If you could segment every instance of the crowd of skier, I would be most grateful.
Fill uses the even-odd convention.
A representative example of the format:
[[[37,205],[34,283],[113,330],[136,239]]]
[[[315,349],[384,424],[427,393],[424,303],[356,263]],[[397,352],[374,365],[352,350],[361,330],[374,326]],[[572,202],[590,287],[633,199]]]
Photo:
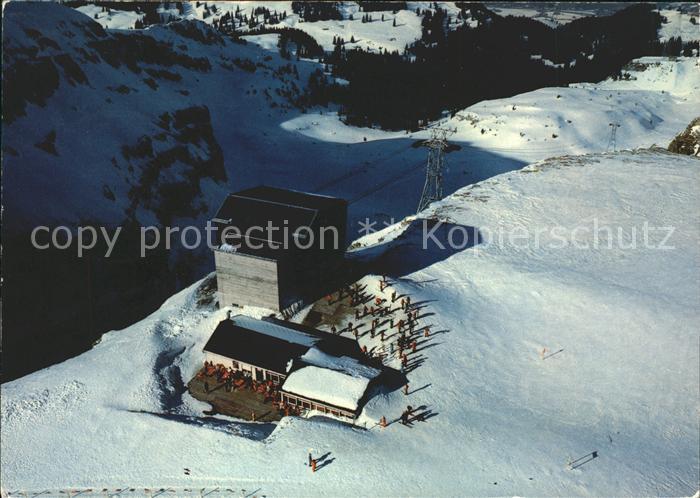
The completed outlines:
[[[273,409],[277,410],[281,416],[298,415],[301,413],[299,408],[280,401],[281,397],[278,385],[274,384],[272,380],[260,381],[256,381],[249,373],[209,361],[205,361],[204,366],[197,374],[196,378],[202,382],[205,394],[210,394],[215,390],[222,386],[227,393],[231,393],[237,390],[248,390],[256,393],[262,396],[264,403],[271,403]],[[251,420],[256,421],[256,415],[254,411],[250,415]],[[210,382],[216,386],[212,389]]]
[[[346,299],[353,310],[354,321],[348,321],[345,327],[331,326],[330,330],[332,334],[351,333],[357,340],[368,332],[371,339],[378,336],[380,340],[379,346],[368,349],[366,344],[360,347],[368,356],[378,358],[385,362],[392,358],[398,358],[402,371],[407,371],[409,364],[409,353],[416,353],[420,336],[427,339],[430,335],[430,326],[419,326],[420,310],[412,301],[410,296],[401,296],[394,290],[386,297],[389,285],[385,276],[379,282],[379,295],[367,292],[366,287],[357,283],[341,288],[338,292],[326,296],[326,303],[331,306]],[[360,323],[368,317],[372,317],[369,323]],[[361,332],[365,324],[370,330]]]
[[[369,357],[386,364],[397,363],[404,374],[411,370],[409,355],[417,353],[420,339],[430,338],[430,325],[419,325],[420,315],[420,307],[413,303],[410,296],[399,295],[396,290],[391,289],[385,276],[380,278],[379,285],[379,292],[375,294],[367,290],[367,285],[354,284],[345,286],[325,298],[328,305],[349,304],[354,321],[348,321],[345,327],[331,326],[330,332],[337,335],[344,333],[350,334],[358,340],[366,335],[373,339],[377,338],[376,345],[368,348],[367,341],[361,345],[361,350]],[[203,383],[205,394],[211,393],[210,382],[215,383],[217,390],[222,384],[226,392],[247,389],[262,395],[265,403],[270,402],[280,415],[287,416],[300,414],[299,407],[289,405],[280,401],[279,387],[269,380],[261,382],[254,380],[249,373],[205,361],[204,368],[196,375]],[[406,426],[415,421],[424,421],[424,413],[414,409],[409,404],[397,420]],[[382,416],[378,425],[383,428],[389,426],[386,417]],[[402,390],[405,395],[409,395],[409,385],[405,384]],[[250,417],[255,421],[255,413]]]

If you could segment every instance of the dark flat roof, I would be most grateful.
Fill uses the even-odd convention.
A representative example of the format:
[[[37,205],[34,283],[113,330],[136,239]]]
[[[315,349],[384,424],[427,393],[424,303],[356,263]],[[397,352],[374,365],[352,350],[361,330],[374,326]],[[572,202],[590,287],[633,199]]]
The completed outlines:
[[[228,232],[225,242],[238,247],[236,252],[253,255],[269,259],[279,259],[289,251],[282,246],[286,240],[288,248],[294,246],[293,235],[301,228],[300,237],[309,236],[306,226],[313,231],[318,227],[319,214],[334,209],[346,210],[347,204],[345,200],[273,187],[258,186],[227,195],[212,222],[218,229],[220,242],[224,242],[224,230],[228,227],[232,227]],[[305,245],[307,241],[303,239],[299,242]],[[272,230],[266,230],[269,224]]]
[[[302,207],[310,209],[321,210],[345,205],[346,201],[342,199],[333,197],[286,189],[261,185],[240,191],[232,195],[242,197],[246,197],[294,206]]]
[[[336,356],[348,356],[365,361],[364,357],[357,342],[347,337],[337,336],[308,327],[276,319],[257,320],[246,316],[238,315],[230,319],[221,320],[203,349],[206,351],[282,374],[287,376],[287,366],[290,360],[297,360],[311,348],[315,347],[324,352]]]
[[[303,355],[309,348],[301,344],[296,344],[273,336],[265,335],[235,324],[232,320],[226,319],[219,323],[214,332],[205,346],[203,350],[286,375],[286,367],[289,360]]]

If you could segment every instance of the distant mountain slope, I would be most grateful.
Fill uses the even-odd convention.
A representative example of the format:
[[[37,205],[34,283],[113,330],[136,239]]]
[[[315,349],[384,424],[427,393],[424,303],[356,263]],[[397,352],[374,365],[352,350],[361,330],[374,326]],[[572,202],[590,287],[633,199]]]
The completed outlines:
[[[293,135],[277,127],[303,98],[305,85],[316,66],[301,62],[296,65],[253,44],[235,43],[199,21],[185,21],[143,30],[104,30],[96,21],[72,9],[53,2],[7,2],[3,7],[3,275],[5,281],[3,316],[3,379],[12,378],[84,351],[104,331],[125,326],[155,309],[167,296],[200,277],[212,265],[206,243],[196,251],[183,251],[176,235],[168,252],[164,246],[142,259],[139,249],[139,226],[192,225],[202,228],[228,192],[263,182],[280,185],[303,188],[336,174],[317,159],[320,151],[312,152]],[[57,226],[125,227],[113,256],[106,259],[103,246],[79,259],[74,245],[63,251],[38,250],[30,245],[30,233],[36,226]],[[322,173],[308,176],[289,174],[299,169],[300,158],[312,158]],[[261,164],[273,171],[263,180],[259,170]],[[34,352],[29,363],[23,355],[30,346]]]
[[[696,58],[682,57],[676,58],[644,57],[633,61],[625,69],[623,79],[610,79],[597,83],[579,83],[564,87],[544,88],[507,98],[483,101],[455,113],[453,117],[440,120],[435,124],[454,131],[449,139],[461,145],[463,151],[447,154],[449,168],[470,170],[475,165],[468,151],[475,148],[486,150],[523,161],[534,161],[553,156],[612,150],[610,122],[619,124],[616,134],[615,149],[625,149],[667,144],[696,116],[700,101],[700,65]],[[321,116],[310,113],[286,122],[284,126],[305,135],[329,141],[345,141],[361,135],[374,139],[399,137],[401,134],[344,126],[328,115]],[[416,132],[412,137],[427,138],[428,132]]]
[[[672,152],[700,157],[700,117],[693,120],[684,131],[677,136],[669,145],[668,150]]]
[[[679,37],[686,41],[695,41],[700,40],[700,9],[697,3],[688,2],[684,2],[683,9],[661,9],[659,13],[667,19],[662,26],[659,35],[661,40],[667,40],[673,37]]]
[[[424,216],[449,223],[437,236],[445,244],[448,228],[473,227],[482,235],[479,243],[463,250],[420,249],[422,219],[386,229],[403,234],[385,245],[384,260],[393,271],[392,287],[423,306],[421,324],[432,325],[432,337],[418,347],[419,366],[408,374],[412,394],[398,391],[371,399],[362,416],[368,431],[319,420],[284,419],[276,428],[202,415],[203,406],[181,391],[203,360],[201,349],[224,311],[196,304],[203,297],[196,285],[181,292],[150,317],[122,331],[109,333],[88,353],[2,386],[1,475],[4,488],[33,490],[171,487],[175,490],[220,486],[235,493],[274,495],[471,495],[690,496],[698,490],[698,322],[699,194],[700,171],[696,159],[660,151],[645,150],[552,159],[462,189],[432,207]],[[383,431],[374,426],[382,415],[393,421],[408,404],[427,409],[435,415],[408,428],[395,422]],[[308,448],[319,455],[329,452],[333,462],[313,475],[304,464]],[[499,230],[521,235],[498,243]],[[361,343],[378,347],[379,338],[361,337]],[[595,221],[611,230],[594,235]],[[364,281],[375,290],[378,277],[367,276]],[[662,227],[676,227],[668,241]],[[382,242],[375,236],[369,243],[377,250]],[[638,247],[630,247],[634,230]],[[643,238],[644,226],[655,229]]]
[[[279,115],[302,90],[293,73],[279,70],[288,64],[275,56],[264,62],[260,49],[232,43],[201,23],[182,22],[143,31],[104,31],[97,23],[70,9],[51,3],[10,3],[5,7],[4,28],[5,107],[4,144],[7,220],[10,224],[29,221],[58,221],[72,223],[85,216],[83,207],[89,203],[94,219],[116,223],[134,215],[141,224],[165,220],[157,213],[174,199],[153,199],[154,191],[169,185],[177,192],[181,210],[173,215],[197,219],[212,210],[212,188],[215,203],[229,177],[217,135],[215,111],[244,120],[240,107],[247,99],[247,112],[254,113],[275,103]],[[35,198],[28,203],[24,193],[28,190],[51,192],[51,196]],[[222,99],[222,89],[238,96],[235,100]],[[185,180],[192,189],[183,189]],[[278,95],[283,90],[289,99]]]

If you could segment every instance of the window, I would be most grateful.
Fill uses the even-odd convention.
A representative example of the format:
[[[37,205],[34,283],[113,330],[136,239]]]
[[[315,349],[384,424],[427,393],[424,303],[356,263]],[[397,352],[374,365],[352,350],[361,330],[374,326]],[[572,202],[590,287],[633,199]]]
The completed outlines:
[[[292,405],[296,405],[297,403],[295,398],[289,397],[288,399],[290,404]]]
[[[303,403],[302,401],[302,404],[304,408],[309,409],[311,406],[312,405],[308,402],[304,401]]]
[[[234,360],[232,360],[232,364],[234,369],[238,370],[240,367],[238,362]]]

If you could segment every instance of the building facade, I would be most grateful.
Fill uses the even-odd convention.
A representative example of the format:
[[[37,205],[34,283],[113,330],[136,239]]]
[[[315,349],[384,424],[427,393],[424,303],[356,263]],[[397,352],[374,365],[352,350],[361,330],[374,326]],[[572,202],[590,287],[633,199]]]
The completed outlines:
[[[205,361],[241,372],[259,382],[271,381],[279,389],[281,402],[302,410],[316,410],[322,413],[353,419],[358,415],[364,402],[369,388],[381,372],[381,365],[374,364],[362,353],[357,342],[349,338],[334,335],[296,324],[272,318],[258,320],[241,314],[220,322],[204,347]]]
[[[255,306],[280,311],[297,302],[317,297],[325,275],[341,262],[346,242],[347,203],[341,199],[270,187],[261,186],[230,194],[224,202],[211,222],[217,230],[217,246],[214,252],[220,306]]]

